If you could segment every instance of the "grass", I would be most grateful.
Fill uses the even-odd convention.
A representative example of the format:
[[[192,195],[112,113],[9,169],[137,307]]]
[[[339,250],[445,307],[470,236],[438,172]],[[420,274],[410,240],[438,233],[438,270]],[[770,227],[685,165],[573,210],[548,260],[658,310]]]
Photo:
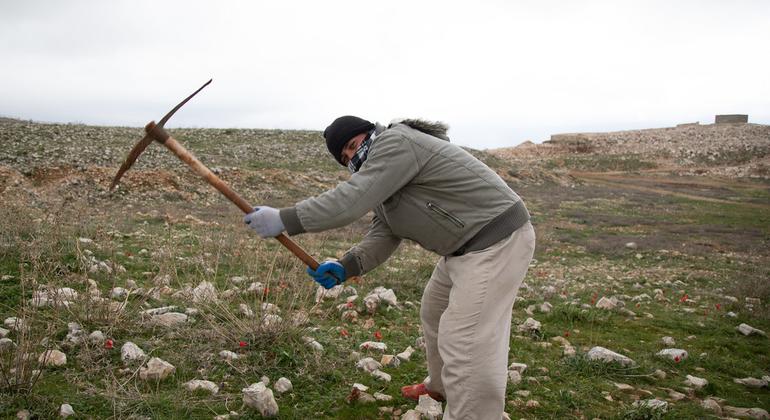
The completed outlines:
[[[0,276],[0,318],[25,314],[31,326],[26,338],[16,331],[8,335],[20,347],[4,356],[3,376],[14,366],[42,370],[42,376],[27,388],[0,386],[0,417],[8,418],[25,408],[40,418],[56,417],[61,403],[71,403],[79,417],[106,418],[209,418],[235,410],[243,418],[259,418],[257,411],[243,406],[241,390],[263,377],[291,379],[294,391],[276,396],[282,418],[391,418],[380,409],[403,413],[415,405],[399,397],[399,386],[421,381],[427,373],[422,351],[397,368],[384,368],[393,381],[383,383],[356,369],[352,352],[379,359],[380,355],[359,350],[360,343],[381,337],[391,355],[401,352],[419,337],[419,300],[437,257],[406,241],[384,266],[351,283],[359,297],[353,304],[358,320],[344,320],[338,307],[345,298],[315,302],[316,289],[300,262],[274,241],[261,241],[241,226],[240,213],[195,177],[171,171],[149,180],[140,176],[161,173],[139,167],[119,193],[108,196],[92,185],[80,186],[94,194],[63,200],[64,179],[34,178],[38,199],[7,189],[0,213]],[[770,374],[766,337],[742,337],[734,328],[742,322],[770,332],[768,269],[770,221],[762,208],[750,204],[765,201],[768,186],[757,180],[738,192],[751,203],[720,204],[582,184],[573,186],[523,186],[520,191],[530,205],[538,237],[536,255],[514,308],[512,329],[531,316],[544,324],[538,335],[511,338],[510,360],[528,364],[522,383],[508,386],[505,409],[514,418],[589,418],[636,419],[709,417],[699,401],[708,396],[723,398],[732,406],[770,407],[767,391],[744,388],[731,379]],[[328,159],[314,160],[323,151],[314,132],[192,130],[179,133],[201,159],[223,169],[222,175],[251,202],[285,205],[333,186],[345,172]],[[295,238],[299,244],[317,258],[338,257],[361,238],[369,221],[361,220],[349,227]],[[119,349],[127,340],[138,344],[150,357],[160,357],[176,366],[175,374],[158,384],[138,379],[139,364],[123,364]],[[144,310],[168,305],[197,310],[190,323],[169,329],[150,325],[140,314]],[[34,288],[71,287],[81,295],[67,307],[31,308],[28,303]],[[393,288],[402,309],[381,307],[372,315],[365,310],[362,297],[378,286]],[[630,356],[636,362],[631,368],[587,361],[582,355],[596,345]],[[638,157],[609,161],[584,159],[565,163],[590,169],[631,170],[647,165]],[[98,329],[117,344],[112,351],[99,342],[67,343],[69,322],[77,322],[88,333]],[[364,404],[345,401],[355,381],[394,397],[393,401]],[[68,360],[64,367],[39,367],[36,358],[18,358],[23,352],[40,353],[48,346],[63,350]],[[679,363],[656,358],[663,336],[671,336],[690,356]],[[218,302],[193,302],[185,293],[204,281],[212,283],[221,297]],[[145,292],[129,294],[124,311],[110,310],[110,289],[134,284]],[[208,379],[221,386],[219,394],[189,393],[181,385],[190,379]],[[616,296],[635,314],[597,309],[592,303],[602,297]],[[263,302],[279,306],[282,323],[267,329],[261,323]],[[632,404],[652,397],[670,401],[666,413]],[[707,378],[710,386],[688,392],[683,382],[687,374]],[[290,146],[314,151],[313,158],[295,160],[283,156]],[[577,354],[565,357],[556,336],[569,340]],[[227,364],[217,354],[226,349],[237,353],[243,358]],[[500,170],[506,163],[474,150],[477,155]],[[243,292],[251,282],[261,282],[268,292]],[[324,346],[320,354],[304,342],[308,335]],[[308,314],[309,323],[297,326],[291,320],[298,313]],[[257,314],[251,319],[239,313],[241,303]],[[671,401],[669,389],[688,395],[684,400]],[[545,300],[554,306],[547,314],[536,309]],[[759,298],[761,303],[747,308],[746,298]],[[88,297],[95,286],[104,301]],[[667,300],[655,300],[653,290],[660,289]],[[615,383],[629,384],[634,390],[622,392]],[[58,135],[70,135],[79,127],[66,127]],[[104,261],[113,271],[90,267]],[[168,289],[155,281],[168,275]],[[13,148],[21,154],[27,149],[14,143]],[[118,137],[128,142],[129,131]],[[649,299],[631,300],[644,293]]]

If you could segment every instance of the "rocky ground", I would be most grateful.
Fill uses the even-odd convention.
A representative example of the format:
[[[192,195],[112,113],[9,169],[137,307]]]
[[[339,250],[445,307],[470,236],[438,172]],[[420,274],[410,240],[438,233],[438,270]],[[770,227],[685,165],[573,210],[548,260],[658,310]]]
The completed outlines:
[[[0,416],[110,418],[291,418],[439,418],[443,405],[427,398],[415,403],[399,397],[400,385],[419,382],[426,375],[419,322],[420,295],[436,257],[407,242],[382,268],[324,294],[306,277],[302,264],[273,241],[259,241],[241,226],[239,211],[159,145],[153,143],[114,193],[107,188],[124,155],[142,135],[141,129],[48,124],[4,119],[0,121],[0,218],[0,403]],[[548,144],[473,153],[504,177],[526,200],[539,238],[536,254],[514,309],[506,408],[511,418],[768,418],[769,407],[770,255],[770,184],[767,179],[768,126],[728,125],[563,136]],[[281,206],[330,188],[348,175],[325,155],[320,133],[272,130],[179,129],[171,133],[250,202]],[[295,239],[318,259],[339,256],[364,234],[367,219],[348,227]]]

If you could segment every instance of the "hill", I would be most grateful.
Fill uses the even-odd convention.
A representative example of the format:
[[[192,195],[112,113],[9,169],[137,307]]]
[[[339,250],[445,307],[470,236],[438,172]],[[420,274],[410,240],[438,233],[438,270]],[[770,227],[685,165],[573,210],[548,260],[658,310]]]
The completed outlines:
[[[274,240],[261,240],[243,226],[241,212],[159,144],[151,144],[114,192],[107,189],[125,155],[143,135],[141,128],[50,124],[0,118],[0,374],[0,417],[56,418],[65,402],[82,418],[262,418],[251,397],[255,392],[276,402],[280,418],[403,419],[414,415],[415,404],[400,397],[399,386],[422,380],[427,375],[419,316],[421,293],[439,257],[406,240],[387,263],[326,296],[307,275],[303,264]],[[767,417],[770,356],[766,332],[770,330],[770,183],[767,176],[767,125],[695,127],[557,136],[549,143],[501,150],[469,151],[489,165],[524,198],[537,233],[537,250],[512,312],[509,360],[518,364],[499,374],[509,377],[505,409],[511,418],[652,418]],[[322,192],[349,178],[347,171],[328,158],[320,133],[306,131],[209,129],[174,129],[169,132],[252,204],[282,206]],[[317,259],[337,258],[362,238],[371,220],[366,216],[349,226],[293,239]],[[599,346],[627,356],[631,364],[591,359]]]

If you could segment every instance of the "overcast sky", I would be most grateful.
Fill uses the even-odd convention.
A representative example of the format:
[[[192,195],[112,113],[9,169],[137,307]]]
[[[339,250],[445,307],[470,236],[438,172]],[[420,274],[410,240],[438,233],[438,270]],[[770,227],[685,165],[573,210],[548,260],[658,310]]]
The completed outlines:
[[[664,1],[484,1],[337,1],[333,0],[211,1],[83,1],[0,0],[0,116],[55,122],[140,126],[161,115],[211,77],[215,81],[175,115],[167,126],[307,129],[322,130],[337,116],[351,114],[383,122],[399,117],[420,117],[448,122],[453,142],[480,149],[515,145],[526,140],[541,142],[554,133],[664,127],[686,122],[712,123],[715,113],[748,113],[750,122],[770,124],[770,0]]]

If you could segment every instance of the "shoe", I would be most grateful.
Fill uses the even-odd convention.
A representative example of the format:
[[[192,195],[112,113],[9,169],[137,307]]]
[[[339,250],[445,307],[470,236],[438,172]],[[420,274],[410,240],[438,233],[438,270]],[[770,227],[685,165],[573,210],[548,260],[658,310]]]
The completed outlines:
[[[437,401],[442,402],[445,400],[444,396],[436,392],[430,391],[427,389],[424,383],[419,383],[419,384],[404,386],[401,389],[401,393],[403,397],[409,399],[417,401],[419,400],[419,396],[427,394],[432,398]]]

